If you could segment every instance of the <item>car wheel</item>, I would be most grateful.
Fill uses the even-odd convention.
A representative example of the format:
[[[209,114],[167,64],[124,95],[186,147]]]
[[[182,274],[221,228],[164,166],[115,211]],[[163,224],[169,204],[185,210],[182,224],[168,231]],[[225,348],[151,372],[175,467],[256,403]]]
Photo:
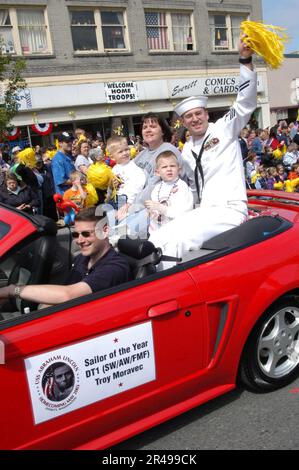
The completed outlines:
[[[299,298],[295,296],[289,296],[284,298],[266,311],[253,330],[247,342],[243,353],[239,370],[239,383],[252,390],[258,392],[270,392],[286,385],[294,380],[298,374],[299,368]]]

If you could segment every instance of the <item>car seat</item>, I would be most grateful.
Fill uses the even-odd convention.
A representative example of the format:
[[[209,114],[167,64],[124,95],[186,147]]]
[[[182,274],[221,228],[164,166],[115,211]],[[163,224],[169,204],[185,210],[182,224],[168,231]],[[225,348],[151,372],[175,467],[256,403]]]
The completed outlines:
[[[171,257],[163,256],[161,248],[156,248],[150,241],[146,240],[125,238],[121,238],[118,242],[117,246],[119,253],[126,258],[131,268],[133,279],[139,279],[157,272],[156,266],[163,260],[168,261],[180,262],[182,259]]]

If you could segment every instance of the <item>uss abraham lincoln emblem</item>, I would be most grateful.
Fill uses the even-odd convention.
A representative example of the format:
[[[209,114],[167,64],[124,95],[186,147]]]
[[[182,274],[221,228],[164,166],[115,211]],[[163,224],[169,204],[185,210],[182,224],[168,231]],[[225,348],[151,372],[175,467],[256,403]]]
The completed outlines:
[[[211,139],[204,145],[204,149],[205,151],[209,150],[214,147],[220,142],[218,138],[213,138]]]

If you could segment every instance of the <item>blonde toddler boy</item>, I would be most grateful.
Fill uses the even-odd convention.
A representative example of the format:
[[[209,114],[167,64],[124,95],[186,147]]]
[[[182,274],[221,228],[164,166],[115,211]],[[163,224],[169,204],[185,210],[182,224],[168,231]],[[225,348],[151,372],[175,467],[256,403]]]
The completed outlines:
[[[184,181],[180,179],[179,175],[180,169],[178,161],[174,153],[170,151],[164,151],[156,159],[156,165],[155,174],[161,178],[161,181],[156,184],[151,194],[151,198],[152,199],[145,201],[145,207],[149,210],[150,218],[149,232],[156,230],[161,226],[174,219],[183,213],[193,209],[193,198],[192,191]]]
[[[116,162],[116,164],[112,170],[115,176],[114,184],[117,188],[118,208],[116,215],[116,219],[120,221],[126,217],[129,208],[135,201],[137,196],[144,187],[146,180],[146,176],[142,169],[138,167],[130,157],[130,149],[126,138],[121,136],[116,135],[108,139],[107,144],[107,148],[111,156]]]

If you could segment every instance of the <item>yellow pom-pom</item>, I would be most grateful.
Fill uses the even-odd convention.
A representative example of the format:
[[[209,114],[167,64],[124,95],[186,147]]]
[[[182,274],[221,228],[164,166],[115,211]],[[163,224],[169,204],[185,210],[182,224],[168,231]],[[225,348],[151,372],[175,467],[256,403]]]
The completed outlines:
[[[283,190],[284,188],[284,184],[283,182],[279,182],[274,184],[274,189],[279,190]]]
[[[178,146],[179,150],[182,151],[184,146],[184,143],[181,141],[179,141]]]
[[[57,152],[56,150],[47,150],[46,154],[49,159],[52,159],[55,155]]]
[[[27,148],[19,152],[17,158],[18,158],[18,162],[27,166],[30,168],[34,168],[36,166],[36,162],[35,151],[31,148]]]
[[[86,142],[87,140],[86,136],[83,134],[81,134],[78,140],[78,144],[80,144],[82,142]]]
[[[286,192],[290,192],[288,193],[294,192],[296,188],[299,184],[299,178],[297,178],[293,180],[288,180],[284,183],[286,183]]]
[[[293,192],[292,186],[291,184],[291,180],[286,180],[285,182],[286,192],[290,193]]]
[[[283,155],[281,150],[277,148],[277,149],[273,151],[273,156],[278,159],[281,159]]]
[[[95,188],[91,183],[87,183],[84,187],[84,188],[86,192],[85,207],[90,207],[96,205],[98,202],[98,196]]]
[[[257,180],[261,175],[258,173],[255,174],[255,175],[251,177],[251,183],[254,184],[255,184]]]
[[[113,178],[113,174],[112,169],[102,162],[97,162],[89,166],[87,173],[87,179],[88,183],[90,183],[97,189],[106,190],[109,186],[110,182]]]
[[[245,36],[241,38],[254,52],[263,57],[267,64],[273,69],[278,69],[282,63],[284,58],[285,44],[289,39],[283,28],[251,21],[243,21],[240,27]]]

